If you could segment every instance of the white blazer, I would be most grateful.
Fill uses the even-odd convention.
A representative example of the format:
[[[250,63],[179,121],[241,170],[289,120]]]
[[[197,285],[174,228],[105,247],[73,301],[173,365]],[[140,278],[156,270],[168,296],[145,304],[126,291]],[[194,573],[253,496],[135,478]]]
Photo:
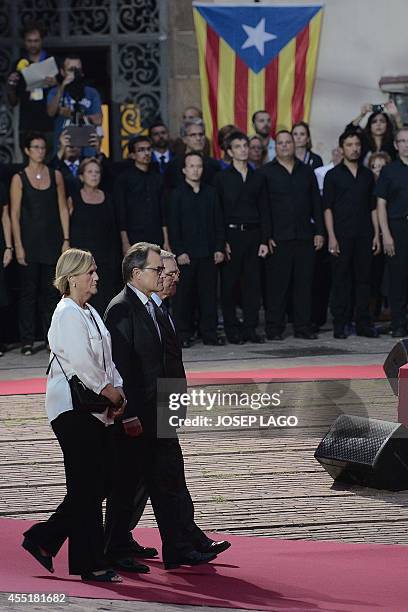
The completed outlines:
[[[58,304],[54,312],[48,334],[48,339],[51,351],[50,360],[56,354],[69,380],[75,373],[89,389],[99,394],[102,389],[109,383],[116,387],[121,387],[123,383],[122,379],[112,360],[111,340],[109,332],[95,309],[89,305],[84,310],[69,297],[64,297]],[[62,413],[73,409],[70,388],[58,362],[54,359],[48,376],[45,403],[48,418],[50,422],[56,418]],[[107,418],[108,409],[103,414],[91,413],[107,425],[112,424],[114,420]],[[99,327],[100,334],[92,318],[91,312]],[[104,368],[104,357],[106,370]]]

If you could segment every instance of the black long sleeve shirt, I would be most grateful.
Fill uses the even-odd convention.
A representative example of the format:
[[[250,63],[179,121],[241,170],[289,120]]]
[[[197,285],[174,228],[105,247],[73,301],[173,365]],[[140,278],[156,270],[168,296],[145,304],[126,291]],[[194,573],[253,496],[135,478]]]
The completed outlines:
[[[201,183],[199,192],[196,193],[188,183],[185,183],[172,192],[170,199],[168,213],[168,226],[170,243],[173,251],[177,256],[186,252],[191,258],[206,257],[210,256],[217,251],[224,251],[225,245],[225,237],[222,214],[216,190],[213,186]]]
[[[126,231],[131,244],[140,241],[148,241],[159,245],[163,245],[163,234],[162,227],[166,224],[163,206],[162,180],[161,176],[152,170],[145,172],[134,166],[120,174],[116,182],[114,192],[114,197],[120,231]]]
[[[270,211],[269,211],[265,177],[257,173],[249,166],[245,182],[241,173],[232,165],[216,175],[214,179],[214,185],[218,194],[223,214],[225,227],[229,224],[240,224],[251,223],[260,225],[261,237],[262,242],[266,244],[271,235]]]
[[[381,171],[378,181],[375,188],[375,195],[387,201],[387,211],[388,219],[399,219],[408,217],[408,165],[401,161],[401,158],[388,165],[384,166]]]
[[[311,238],[315,235],[324,235],[324,229],[322,205],[321,199],[316,178],[312,169],[296,159],[291,173],[276,159],[256,171],[266,177],[269,207],[271,212],[272,226],[271,235],[274,240],[282,241],[298,239],[302,240]]]
[[[343,162],[327,172],[324,182],[323,195],[323,208],[332,210],[335,236],[342,237],[352,237],[372,235],[373,229],[371,213],[375,206],[375,200],[373,196],[374,180],[372,172],[360,164],[355,178],[352,173]]]

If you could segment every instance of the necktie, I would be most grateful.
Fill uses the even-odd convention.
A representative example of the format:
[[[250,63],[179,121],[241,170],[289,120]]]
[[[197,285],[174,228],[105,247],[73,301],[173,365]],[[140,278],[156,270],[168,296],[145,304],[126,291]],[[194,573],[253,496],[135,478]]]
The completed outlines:
[[[161,155],[159,159],[160,161],[160,173],[164,173],[166,166],[166,157],[165,155]]]
[[[174,324],[167,307],[163,301],[160,306],[160,308],[163,314],[170,323],[172,327],[174,332],[175,332],[175,328]]]
[[[78,165],[73,162],[69,164],[69,168],[74,177],[76,177],[78,172]]]
[[[153,303],[150,299],[146,302],[146,307],[151,317],[152,318],[158,333],[160,339],[161,341],[161,334],[159,326],[157,321]]]

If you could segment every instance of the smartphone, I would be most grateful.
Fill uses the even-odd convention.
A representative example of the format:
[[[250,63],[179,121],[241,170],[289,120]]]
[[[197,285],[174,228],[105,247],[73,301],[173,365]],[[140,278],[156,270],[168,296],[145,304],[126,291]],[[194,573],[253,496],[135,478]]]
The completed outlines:
[[[379,113],[383,112],[385,108],[385,104],[383,103],[379,104],[372,104],[372,112],[375,113]]]
[[[96,134],[96,127],[89,125],[82,126],[68,126],[65,128],[66,134],[70,136],[70,145],[74,147],[83,147],[90,146],[89,139],[92,134]]]

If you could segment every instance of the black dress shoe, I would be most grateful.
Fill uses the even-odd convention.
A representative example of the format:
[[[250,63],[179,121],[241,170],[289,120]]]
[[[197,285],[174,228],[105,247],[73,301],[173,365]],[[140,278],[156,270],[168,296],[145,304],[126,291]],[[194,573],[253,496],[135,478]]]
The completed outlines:
[[[130,557],[128,558],[124,558],[113,562],[113,567],[118,570],[125,572],[134,573],[149,573],[150,569],[147,565],[138,563],[134,558]]]
[[[221,337],[212,338],[208,338],[203,340],[203,344],[205,345],[218,346],[224,346],[225,344],[225,338],[220,336]]]
[[[275,334],[267,333],[266,336],[267,340],[276,341],[281,341],[283,340],[283,336],[280,334]]]
[[[41,551],[40,546],[35,543],[26,536],[23,541],[22,546],[25,550],[31,554],[41,565],[51,573],[55,573],[54,572],[52,555],[44,555]]]
[[[359,336],[370,338],[377,338],[379,335],[378,330],[373,327],[369,327],[365,328],[361,328],[356,330],[356,335]]]
[[[407,330],[408,329],[400,327],[402,328],[397,328],[397,329],[392,331],[392,337],[395,338],[399,338],[406,337],[407,335]]]
[[[128,549],[132,556],[148,559],[157,557],[159,553],[157,549],[153,547],[145,547],[141,545],[137,542],[133,540]]]
[[[171,562],[165,562],[164,565],[165,569],[175,569],[183,565],[197,565],[207,563],[215,559],[217,555],[214,553],[202,553],[197,551],[193,551],[184,555],[175,561]]]
[[[227,541],[211,541],[208,546],[200,549],[201,552],[212,553],[217,554],[217,555],[223,552],[228,549],[231,545],[231,543]]]
[[[181,347],[186,349],[191,347],[191,341],[188,339],[186,339],[181,341]]]
[[[252,343],[261,344],[265,343],[265,338],[254,331],[250,331],[252,332],[246,332],[244,335],[244,340]]]
[[[312,340],[318,338],[317,334],[311,331],[300,331],[294,333],[294,337],[296,338]]]

